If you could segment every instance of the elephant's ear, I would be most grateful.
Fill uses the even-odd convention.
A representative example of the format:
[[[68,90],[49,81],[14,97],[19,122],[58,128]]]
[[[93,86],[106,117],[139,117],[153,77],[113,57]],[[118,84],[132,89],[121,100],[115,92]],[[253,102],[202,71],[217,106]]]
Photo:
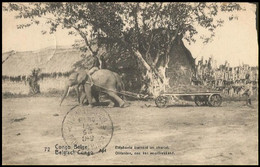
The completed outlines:
[[[86,81],[90,83],[92,87],[93,83],[94,84],[91,76],[88,72],[86,76]]]
[[[89,72],[87,72],[86,75],[85,82],[91,85],[92,86],[94,84],[91,76]]]

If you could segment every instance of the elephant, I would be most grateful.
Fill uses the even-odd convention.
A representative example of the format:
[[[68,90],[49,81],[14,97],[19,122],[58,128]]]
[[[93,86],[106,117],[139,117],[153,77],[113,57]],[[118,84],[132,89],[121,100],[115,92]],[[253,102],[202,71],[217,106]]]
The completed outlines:
[[[124,89],[124,85],[120,76],[116,73],[106,69],[100,69],[96,71],[90,76],[88,72],[83,73],[82,72],[82,76],[79,75],[78,80],[77,77],[73,77],[76,79],[73,83],[77,83],[75,84],[79,86],[78,87],[82,85],[84,87],[82,92],[86,95],[85,96],[83,100],[80,100],[80,94],[79,89],[77,89],[78,100],[81,105],[86,97],[88,101],[88,102],[91,107],[93,107],[93,102],[92,98],[94,97],[95,101],[99,104],[99,93],[102,92],[106,93],[111,99],[114,103],[119,105],[120,107],[124,107],[125,102],[124,101],[124,100],[119,97],[119,92],[122,92]],[[66,96],[68,92],[68,86],[72,85],[70,81],[69,79],[69,81],[66,85],[64,94],[61,102],[63,101]],[[83,75],[84,73],[85,75],[84,77]]]
[[[120,107],[124,107],[125,104],[124,97],[120,98],[119,96],[122,95],[122,91],[124,91],[124,85],[120,76],[116,73],[106,69],[101,69],[99,70],[94,72],[91,76],[91,78],[93,82],[93,86],[92,86],[88,83],[87,82],[84,86],[87,99],[90,106],[93,106],[92,96],[93,96],[96,102],[99,103],[99,93],[102,92],[108,95],[114,103],[114,104],[119,106]]]

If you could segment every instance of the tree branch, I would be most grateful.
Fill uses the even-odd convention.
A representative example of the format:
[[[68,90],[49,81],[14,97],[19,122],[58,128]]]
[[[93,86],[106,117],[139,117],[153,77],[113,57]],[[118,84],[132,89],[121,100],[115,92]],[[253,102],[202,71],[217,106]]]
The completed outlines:
[[[164,67],[165,65],[165,67],[168,66],[169,60],[169,56],[173,41],[175,40],[177,36],[179,31],[179,27],[180,27],[178,23],[178,25],[174,35],[173,36],[170,40],[168,44],[168,45],[165,56],[166,56],[165,61]]]
[[[156,58],[154,60],[153,65],[155,68],[157,64],[160,56],[160,52],[159,51],[156,55]]]
[[[80,30],[81,29],[77,27],[73,24],[71,23],[67,23],[70,24],[68,25],[74,28],[79,34],[83,39],[85,42],[87,49],[91,52],[92,56],[94,56],[98,53],[99,49],[98,47],[96,51],[92,51],[94,50],[92,49],[89,41],[87,38],[86,34]],[[54,19],[42,16],[42,18],[48,19],[64,25],[64,26],[67,25],[63,22],[58,20],[54,20]]]
[[[140,38],[141,40],[140,35],[140,31],[138,21],[138,13],[139,3],[137,3],[137,4],[133,10],[133,14],[135,22],[135,27],[137,35],[136,35],[138,42],[138,48],[140,49],[141,42]]]
[[[146,57],[147,57],[150,51],[151,46],[154,36],[154,34],[152,32],[150,40],[148,44],[148,47],[146,49],[146,54],[145,52]]]
[[[87,49],[91,52],[92,56],[96,56],[97,53],[99,49],[98,47],[97,51],[93,51],[93,49],[92,49],[90,44],[87,38],[85,33],[83,32],[78,28],[74,26],[72,26],[76,31],[77,29],[77,31],[84,40],[86,45]]]

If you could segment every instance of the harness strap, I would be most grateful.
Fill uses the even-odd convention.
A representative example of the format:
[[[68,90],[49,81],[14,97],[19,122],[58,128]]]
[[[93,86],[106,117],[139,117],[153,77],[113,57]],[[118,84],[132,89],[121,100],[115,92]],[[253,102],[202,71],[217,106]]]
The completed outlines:
[[[92,82],[86,82],[86,84],[91,84],[91,86],[95,85],[96,86],[103,89],[113,92],[123,95],[136,98],[147,98],[148,96],[149,95],[137,94],[133,93],[129,94],[130,92],[129,93],[125,92],[121,92],[109,89],[106,88],[99,85],[95,84]],[[133,95],[132,94],[135,94],[135,96]]]

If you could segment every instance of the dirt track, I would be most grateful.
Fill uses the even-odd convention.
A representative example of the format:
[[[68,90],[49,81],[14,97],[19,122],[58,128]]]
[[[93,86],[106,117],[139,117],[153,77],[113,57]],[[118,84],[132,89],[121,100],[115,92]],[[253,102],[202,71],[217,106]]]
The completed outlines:
[[[2,154],[3,164],[258,164],[258,102],[253,100],[253,108],[243,106],[244,102],[224,102],[221,107],[196,107],[191,103],[192,106],[173,106],[161,109],[156,107],[153,101],[147,102],[131,101],[130,107],[124,108],[104,108],[110,115],[112,119],[114,127],[114,134],[112,139],[107,148],[107,152],[98,154],[91,156],[63,156],[54,154],[55,144],[64,144],[61,133],[61,123],[68,110],[76,104],[76,100],[68,98],[61,108],[58,104],[58,98],[54,97],[38,97],[36,98],[15,98],[3,99],[2,127],[3,133]],[[114,146],[169,146],[168,151],[173,151],[175,155],[115,155],[116,150]],[[50,147],[50,152],[45,152],[43,147]],[[146,150],[138,150],[142,152]]]

